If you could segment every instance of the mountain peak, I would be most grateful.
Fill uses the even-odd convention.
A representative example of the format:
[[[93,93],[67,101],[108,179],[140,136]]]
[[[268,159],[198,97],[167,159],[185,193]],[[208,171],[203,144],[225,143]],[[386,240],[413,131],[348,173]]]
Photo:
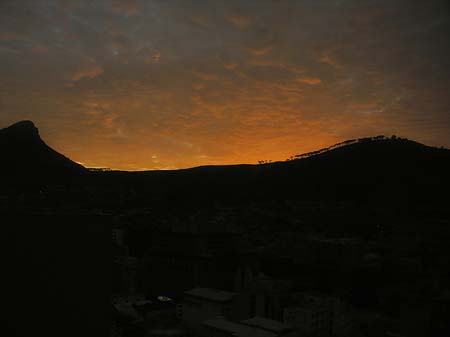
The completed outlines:
[[[4,129],[0,129],[0,156],[3,163],[8,163],[0,166],[0,176],[12,181],[19,179],[23,182],[63,181],[86,172],[84,167],[70,160],[47,145],[41,138],[38,130],[34,123],[28,120],[24,120],[11,125]]]
[[[13,124],[7,128],[3,129],[3,132],[14,135],[17,137],[22,138],[39,137],[39,133],[38,129],[32,121],[28,120],[24,120]]]

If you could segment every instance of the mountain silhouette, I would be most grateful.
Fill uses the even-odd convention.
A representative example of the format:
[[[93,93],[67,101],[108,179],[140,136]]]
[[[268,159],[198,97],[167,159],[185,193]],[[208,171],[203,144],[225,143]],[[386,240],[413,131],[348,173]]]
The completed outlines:
[[[2,163],[0,167],[0,172],[3,178],[6,182],[13,183],[20,181],[26,183],[37,183],[66,180],[72,177],[85,174],[87,171],[84,167],[72,161],[48,146],[40,137],[39,132],[33,122],[29,121],[20,121],[6,128],[0,130],[0,155],[2,159]]]
[[[366,139],[300,159],[256,165],[203,166],[194,168],[170,171],[123,172],[114,171],[97,173],[98,183],[105,184],[115,183],[124,184],[138,191],[145,191],[146,198],[151,195],[162,200],[179,200],[184,203],[189,202],[211,202],[215,200],[224,200],[241,202],[272,199],[283,200],[325,200],[334,201],[351,200],[361,202],[377,202],[382,201],[387,203],[430,202],[442,202],[440,195],[450,187],[450,150],[427,146],[410,140],[399,138],[375,138]]]
[[[316,200],[372,202],[429,203],[444,202],[440,195],[450,188],[450,150],[427,146],[407,139],[378,137],[343,142],[341,146],[333,146],[325,151],[317,151],[307,156],[295,156],[294,160],[253,165],[204,166],[181,170],[128,172],[122,171],[91,172],[47,146],[40,137],[38,130],[31,121],[22,121],[0,131],[0,152],[4,163],[0,169],[4,180],[13,184],[18,179],[25,183],[35,182],[42,183],[68,181],[81,177],[80,183],[114,190],[114,186],[134,191],[141,200],[155,200],[187,203],[223,201],[232,201],[243,202],[268,199],[287,200],[293,199]]]

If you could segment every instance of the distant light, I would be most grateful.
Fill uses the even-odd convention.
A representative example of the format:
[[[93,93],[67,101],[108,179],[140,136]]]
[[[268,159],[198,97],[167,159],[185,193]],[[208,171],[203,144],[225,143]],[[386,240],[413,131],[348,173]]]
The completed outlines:
[[[171,302],[172,300],[171,298],[164,296],[158,296],[157,299],[162,302]]]

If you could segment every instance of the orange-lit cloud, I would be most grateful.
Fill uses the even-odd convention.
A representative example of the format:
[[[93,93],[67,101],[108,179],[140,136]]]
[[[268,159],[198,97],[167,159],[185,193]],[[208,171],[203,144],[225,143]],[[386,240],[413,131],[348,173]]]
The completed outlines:
[[[89,66],[81,68],[76,71],[72,74],[71,79],[74,81],[78,81],[85,78],[90,79],[96,78],[104,73],[104,71],[102,67],[97,65],[91,65],[93,66]]]
[[[331,55],[326,53],[324,53],[320,56],[319,61],[320,62],[336,68],[341,68],[341,66],[339,62]]]
[[[263,46],[265,47],[255,48],[247,48],[249,47],[244,48],[248,53],[254,56],[262,56],[270,52],[273,48],[273,46]]]
[[[232,70],[237,69],[235,68],[239,65],[237,63],[233,62],[227,62],[223,65],[225,69]]]
[[[215,74],[210,74],[198,71],[194,71],[194,75],[200,79],[204,81],[216,81],[218,80],[218,76]]]
[[[5,32],[0,32],[0,41],[13,41],[20,40],[24,39],[24,36],[20,34]]]
[[[152,57],[152,60],[155,62],[159,62],[161,60],[161,56],[162,56],[160,52],[155,52]]]
[[[322,83],[321,79],[320,78],[312,77],[298,77],[294,80],[297,82],[306,84],[311,85],[317,85]]]
[[[227,16],[227,20],[230,22],[235,26],[240,29],[246,29],[251,23],[251,19],[248,17],[242,15],[236,14],[231,14]]]

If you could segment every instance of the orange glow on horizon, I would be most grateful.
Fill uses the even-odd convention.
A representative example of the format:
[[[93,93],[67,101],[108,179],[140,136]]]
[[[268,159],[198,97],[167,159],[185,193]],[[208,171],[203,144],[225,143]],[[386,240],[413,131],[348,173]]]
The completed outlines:
[[[255,164],[262,160],[283,161],[291,156],[320,149],[348,139],[380,135],[398,135],[430,145],[450,147],[450,116],[448,47],[440,41],[446,41],[450,24],[445,5],[439,1],[412,1],[387,4],[348,0],[326,5],[300,1],[222,2],[201,1],[188,2],[140,1],[102,1],[84,2],[69,0],[54,3],[37,0],[18,6],[5,6],[0,13],[3,25],[0,29],[0,128],[25,119],[34,121],[45,141],[56,150],[87,167],[107,167],[120,170],[177,169],[206,165]]]

